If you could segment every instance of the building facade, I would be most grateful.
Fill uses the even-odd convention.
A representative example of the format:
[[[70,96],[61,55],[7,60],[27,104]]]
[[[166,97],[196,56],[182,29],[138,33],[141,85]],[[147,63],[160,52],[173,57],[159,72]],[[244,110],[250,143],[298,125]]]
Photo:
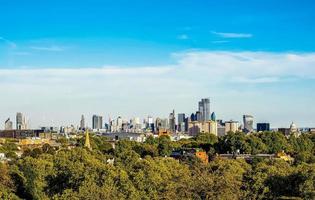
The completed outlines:
[[[238,131],[239,129],[239,123],[238,121],[234,121],[230,120],[231,121],[226,121],[225,124],[225,133],[233,132],[234,133]]]
[[[257,128],[257,132],[270,131],[270,124],[268,123],[257,123],[257,127],[255,128]]]
[[[11,120],[10,119],[9,117],[5,122],[5,130],[12,130],[13,128],[13,124]]]
[[[198,112],[199,110],[201,117],[200,115],[201,121],[206,121],[210,120],[210,99],[208,98],[204,98],[203,100],[202,98],[200,102],[199,100],[198,107]]]
[[[92,120],[92,128],[95,129],[102,129],[103,125],[103,120],[102,116],[97,115],[93,115]]]
[[[243,121],[244,127],[243,131],[246,133],[250,133],[253,132],[254,128],[253,130],[253,120],[254,120],[253,116],[249,115],[243,115]]]

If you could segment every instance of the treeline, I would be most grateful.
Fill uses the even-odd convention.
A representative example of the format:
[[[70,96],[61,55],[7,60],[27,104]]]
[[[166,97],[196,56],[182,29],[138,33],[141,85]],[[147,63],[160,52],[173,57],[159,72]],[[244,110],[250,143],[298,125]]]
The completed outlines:
[[[245,135],[241,133],[230,133],[222,138],[218,138],[211,134],[201,134],[195,138],[172,142],[168,136],[157,138],[149,137],[145,143],[141,143],[126,141],[119,141],[113,149],[111,144],[107,142],[105,137],[91,136],[92,151],[83,147],[84,138],[76,141],[77,147],[72,149],[63,148],[57,149],[46,144],[43,147],[25,151],[21,158],[12,158],[11,162],[4,164],[0,164],[0,199],[7,199],[105,199],[224,199],[315,199],[315,166],[314,162],[315,134],[304,134],[297,138],[293,137],[287,138],[277,132],[265,132],[260,134]],[[218,158],[215,154],[230,152],[235,152],[255,154],[260,153],[276,153],[283,150],[295,158],[295,162],[289,163],[282,160],[257,159],[250,163],[241,159],[231,160]],[[183,157],[180,161],[169,157],[173,150],[194,147],[203,148],[212,159],[207,165],[195,157]],[[63,140],[63,146],[67,147],[66,143],[71,141]]]

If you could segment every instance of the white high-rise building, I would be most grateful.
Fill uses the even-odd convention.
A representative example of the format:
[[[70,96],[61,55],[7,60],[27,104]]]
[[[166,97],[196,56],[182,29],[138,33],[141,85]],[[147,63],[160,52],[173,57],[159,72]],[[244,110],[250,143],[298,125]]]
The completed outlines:
[[[19,130],[24,130],[28,128],[26,120],[26,119],[25,115],[24,117],[22,113],[18,112],[16,115],[16,129]]]

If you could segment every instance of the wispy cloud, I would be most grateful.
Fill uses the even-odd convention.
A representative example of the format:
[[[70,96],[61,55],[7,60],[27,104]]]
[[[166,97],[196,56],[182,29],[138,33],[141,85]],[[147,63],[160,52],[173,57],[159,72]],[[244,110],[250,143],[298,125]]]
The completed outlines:
[[[2,41],[9,45],[11,48],[16,48],[17,46],[15,42],[14,44],[14,42],[3,37],[0,37],[0,41]]]
[[[249,33],[242,33],[226,32],[221,32],[211,31],[211,33],[223,38],[249,38],[253,37],[253,35]]]
[[[0,107],[2,113],[10,113],[12,108],[19,110],[33,113],[32,119],[34,124],[50,123],[42,120],[41,116],[49,113],[49,118],[53,118],[58,125],[64,122],[73,123],[70,119],[74,119],[84,113],[122,114],[128,117],[134,115],[145,116],[149,114],[156,116],[164,116],[174,107],[177,111],[189,112],[194,111],[195,102],[202,97],[210,95],[215,98],[213,108],[220,111],[220,117],[231,119],[240,116],[242,112],[265,115],[269,120],[277,120],[275,114],[284,112],[283,116],[279,116],[283,122],[291,119],[294,114],[299,113],[299,119],[309,119],[307,113],[314,113],[315,109],[310,100],[315,98],[313,92],[314,86],[309,85],[299,90],[293,88],[289,91],[280,87],[279,85],[297,85],[304,81],[314,84],[315,70],[315,53],[289,53],[257,52],[243,51],[239,52],[223,51],[200,51],[193,51],[179,52],[172,55],[176,62],[172,65],[146,66],[112,66],[77,68],[33,68],[35,67],[8,69],[0,68],[0,93],[4,93]],[[301,114],[301,110],[304,112],[307,107],[307,112]],[[23,101],[18,97],[23,96]],[[277,113],[271,112],[277,109]],[[283,108],[279,108],[280,103]]]
[[[216,44],[229,43],[229,41],[227,40],[214,40],[216,41],[212,41],[211,43]]]
[[[178,35],[177,38],[177,39],[181,40],[185,40],[189,39],[188,35],[184,34],[180,34],[182,35]]]
[[[14,55],[23,56],[31,55],[31,53],[30,52],[18,51],[16,52],[11,53]]]
[[[62,47],[53,45],[54,46],[31,46],[30,48],[34,50],[43,51],[53,51],[55,52],[62,51],[66,50]]]

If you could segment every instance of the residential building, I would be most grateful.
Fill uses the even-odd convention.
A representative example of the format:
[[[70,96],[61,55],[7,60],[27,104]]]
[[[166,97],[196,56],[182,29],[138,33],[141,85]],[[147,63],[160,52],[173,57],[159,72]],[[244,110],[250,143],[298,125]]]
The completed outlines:
[[[239,123],[238,121],[234,121],[230,120],[231,121],[226,121],[225,124],[225,133],[233,132],[234,133],[238,131],[239,129]]]

